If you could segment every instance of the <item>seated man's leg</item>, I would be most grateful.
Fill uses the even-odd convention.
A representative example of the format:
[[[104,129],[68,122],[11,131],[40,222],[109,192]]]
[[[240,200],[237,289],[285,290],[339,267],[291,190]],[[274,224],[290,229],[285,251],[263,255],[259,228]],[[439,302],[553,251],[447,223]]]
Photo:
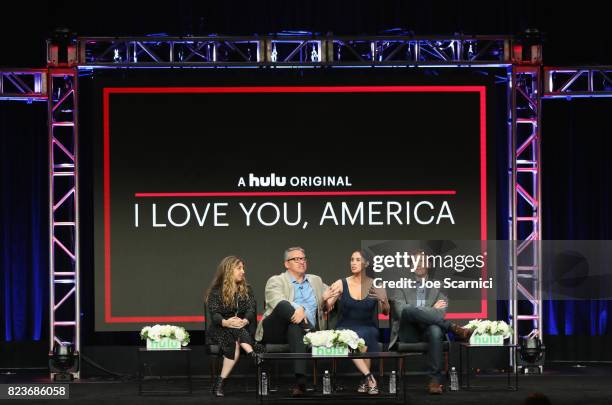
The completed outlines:
[[[287,327],[291,324],[290,320],[295,310],[291,304],[287,301],[280,301],[269,315],[262,321],[263,323],[264,335],[262,339],[263,343],[278,344],[287,343]]]
[[[281,301],[276,306],[270,315],[263,320],[264,335],[262,339],[264,343],[279,343],[277,344],[287,343],[290,348],[290,352],[299,353],[306,352],[307,345],[303,342],[303,337],[305,333],[303,328],[299,325],[291,323],[291,318],[295,311],[292,305],[287,301]],[[306,360],[295,360],[294,365],[296,375],[298,379],[303,380],[298,382],[305,383],[304,377],[306,369]]]
[[[412,305],[407,305],[402,309],[400,326],[404,322],[421,324],[424,328],[430,325],[436,325],[444,331],[448,331],[452,324],[450,321],[444,319],[444,317],[440,311],[430,307],[416,307]]]
[[[436,325],[430,325],[425,328],[423,336],[423,340],[429,344],[428,359],[431,379],[441,384],[443,377],[442,373],[443,363],[443,343],[444,333],[440,327]]]
[[[287,337],[287,341],[290,347],[290,351],[293,353],[307,353],[307,346],[303,340],[305,333],[304,329],[300,325],[291,323],[288,327],[286,331]],[[305,383],[304,377],[306,373],[306,360],[295,360],[294,365],[295,373],[298,379],[304,379],[304,381],[300,381],[300,383]]]
[[[409,317],[403,316],[406,311],[402,311],[402,316],[400,319],[399,333],[398,337],[398,341],[404,343],[416,343],[420,341],[423,329],[423,327],[419,323],[412,321]]]

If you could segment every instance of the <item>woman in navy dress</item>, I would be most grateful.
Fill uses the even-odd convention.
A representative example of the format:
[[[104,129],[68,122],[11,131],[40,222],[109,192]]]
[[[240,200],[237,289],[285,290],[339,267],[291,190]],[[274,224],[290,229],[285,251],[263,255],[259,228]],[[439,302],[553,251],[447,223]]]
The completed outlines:
[[[350,262],[351,276],[335,281],[322,296],[328,311],[330,311],[339,301],[339,320],[335,329],[349,329],[355,331],[365,342],[366,350],[373,351],[378,350],[379,334],[377,318],[379,307],[384,314],[388,314],[390,309],[385,290],[374,288],[372,284],[373,280],[367,276],[365,270],[369,264],[361,251],[354,251],[351,256]],[[371,359],[353,359],[355,366],[364,374],[357,391],[374,395],[378,393],[377,383],[370,371]]]

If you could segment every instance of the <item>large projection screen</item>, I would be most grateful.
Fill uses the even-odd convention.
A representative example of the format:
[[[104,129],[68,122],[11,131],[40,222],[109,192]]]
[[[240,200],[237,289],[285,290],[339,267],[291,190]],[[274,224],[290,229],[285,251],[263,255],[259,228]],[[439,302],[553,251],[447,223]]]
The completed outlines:
[[[288,246],[305,247],[309,273],[320,275],[327,284],[349,274],[349,257],[366,240],[495,239],[495,210],[493,138],[490,133],[490,87],[485,83],[426,85],[389,80],[383,83],[286,80],[281,83],[243,79],[237,85],[227,81],[177,85],[126,85],[120,82],[100,80],[94,95],[99,109],[93,146],[95,330],[100,331],[134,331],[152,323],[176,323],[195,330],[203,328],[203,297],[220,260],[231,253],[244,258],[247,278],[256,293],[260,314],[263,308],[263,293],[267,278],[284,271],[282,254]],[[448,308],[452,318],[487,318],[496,306],[484,305],[478,293],[473,299]]]

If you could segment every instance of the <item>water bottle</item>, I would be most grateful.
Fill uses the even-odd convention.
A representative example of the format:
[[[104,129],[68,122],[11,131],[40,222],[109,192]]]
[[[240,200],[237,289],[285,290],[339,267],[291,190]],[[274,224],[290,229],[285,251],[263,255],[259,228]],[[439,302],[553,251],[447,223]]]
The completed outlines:
[[[262,372],[261,377],[259,389],[259,394],[263,396],[267,396],[268,394],[268,377],[266,372]]]
[[[453,391],[457,391],[459,390],[458,377],[455,367],[452,367],[450,373],[450,390]]]
[[[389,394],[396,394],[396,385],[397,383],[396,374],[395,370],[393,370],[390,377],[389,382]]]
[[[323,395],[330,395],[331,393],[331,378],[328,370],[325,370],[323,377]]]

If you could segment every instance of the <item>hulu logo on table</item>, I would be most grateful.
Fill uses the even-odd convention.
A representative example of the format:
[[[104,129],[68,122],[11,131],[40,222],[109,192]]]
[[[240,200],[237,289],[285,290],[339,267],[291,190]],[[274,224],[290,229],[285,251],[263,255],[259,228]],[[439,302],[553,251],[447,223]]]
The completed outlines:
[[[312,356],[348,356],[348,346],[335,346],[329,347],[319,346],[317,347],[312,347]]]
[[[503,336],[499,335],[479,334],[473,334],[470,338],[470,344],[475,345],[503,345],[504,340]]]
[[[147,340],[147,350],[181,350],[181,343],[176,339],[166,338],[162,338],[158,341],[150,339]]]

